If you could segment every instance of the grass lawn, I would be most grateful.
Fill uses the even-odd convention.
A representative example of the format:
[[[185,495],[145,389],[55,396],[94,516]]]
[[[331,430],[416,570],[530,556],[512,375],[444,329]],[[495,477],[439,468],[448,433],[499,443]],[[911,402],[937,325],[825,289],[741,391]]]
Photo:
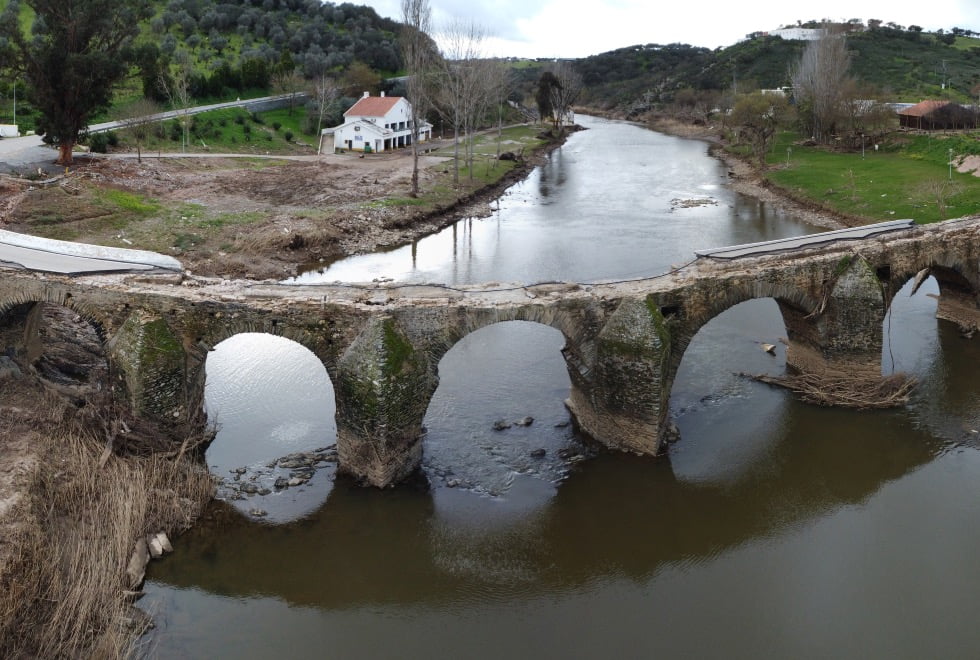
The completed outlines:
[[[495,182],[516,166],[515,161],[497,161],[498,137],[496,129],[476,135],[474,149],[473,182],[481,186]],[[527,153],[545,143],[538,135],[547,128],[542,125],[532,124],[510,126],[503,129],[499,141],[499,153],[510,152],[517,154]],[[465,157],[465,146],[461,139],[459,147],[460,159],[460,182],[467,182],[471,179],[469,169],[463,161]],[[437,156],[453,157],[455,148],[451,144],[434,152]],[[451,161],[446,163],[446,169],[450,174],[449,181],[452,181],[453,166]]]
[[[188,116],[187,152],[278,154],[310,155],[316,152],[316,137],[302,134],[300,128],[304,110],[294,109],[292,116],[288,116],[288,109],[277,110],[254,115],[243,108],[227,108]],[[179,152],[182,148],[182,138],[179,120],[173,119],[159,124],[143,146],[143,151],[148,154],[156,152]],[[115,132],[120,142],[115,150],[135,151],[135,145],[124,129]]]
[[[957,172],[954,164],[951,177],[948,159],[950,148],[955,162],[959,156],[980,153],[980,145],[975,136],[901,136],[884,144],[878,151],[867,147],[863,157],[860,151],[844,153],[792,144],[792,135],[783,133],[770,154],[768,178],[780,186],[835,210],[851,215],[864,217],[873,222],[910,218],[919,223],[927,223],[980,212],[980,178]]]

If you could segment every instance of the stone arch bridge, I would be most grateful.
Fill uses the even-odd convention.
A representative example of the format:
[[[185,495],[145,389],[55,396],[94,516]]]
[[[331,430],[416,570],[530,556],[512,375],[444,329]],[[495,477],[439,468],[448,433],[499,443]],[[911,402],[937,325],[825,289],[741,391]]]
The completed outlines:
[[[3,271],[0,280],[0,327],[17,327],[5,352],[21,363],[39,329],[34,310],[44,302],[65,306],[95,326],[103,342],[115,388],[136,414],[181,434],[201,414],[206,353],[223,339],[242,332],[262,332],[287,337],[310,349],[324,364],[335,387],[340,469],[378,487],[396,483],[420,465],[424,416],[437,384],[440,358],[463,336],[492,323],[515,320],[533,321],[559,329],[567,340],[562,351],[572,381],[568,405],[577,424],[595,439],[612,448],[656,455],[663,446],[670,390],[686,346],[705,323],[728,308],[753,298],[774,298],[782,314],[788,334],[787,363],[802,373],[835,365],[880,371],[883,320],[894,295],[910,279],[932,274],[941,287],[938,316],[971,331],[980,326],[980,217],[924,226],[900,225],[869,237],[846,240],[786,241],[751,249],[710,252],[662,276],[634,281],[580,284],[442,286],[432,285],[291,285],[207,279],[174,273],[60,275],[16,269]]]

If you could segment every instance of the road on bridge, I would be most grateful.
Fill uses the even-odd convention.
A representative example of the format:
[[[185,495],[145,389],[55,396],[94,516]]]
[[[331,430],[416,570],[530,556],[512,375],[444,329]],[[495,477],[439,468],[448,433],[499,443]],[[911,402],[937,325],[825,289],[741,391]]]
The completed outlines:
[[[162,271],[182,272],[182,264],[172,257],[148,251],[108,247],[47,239],[0,230],[0,267],[74,275],[96,273]]]

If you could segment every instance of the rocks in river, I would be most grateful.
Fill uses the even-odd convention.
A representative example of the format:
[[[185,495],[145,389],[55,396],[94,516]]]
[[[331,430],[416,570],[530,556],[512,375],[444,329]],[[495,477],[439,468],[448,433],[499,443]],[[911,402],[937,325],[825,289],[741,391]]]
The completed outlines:
[[[512,426],[527,427],[534,423],[534,418],[531,416],[526,416],[513,422],[502,419],[497,420],[493,424],[493,430],[498,431],[502,431],[511,428]]]
[[[530,456],[534,458],[541,458],[545,457],[547,452],[544,448],[539,448],[530,452]]]
[[[278,491],[287,488],[289,485],[289,481],[286,477],[280,476],[276,478],[274,484],[274,488]]]
[[[264,517],[267,515],[267,511],[259,508],[253,508],[248,513],[254,517]]]

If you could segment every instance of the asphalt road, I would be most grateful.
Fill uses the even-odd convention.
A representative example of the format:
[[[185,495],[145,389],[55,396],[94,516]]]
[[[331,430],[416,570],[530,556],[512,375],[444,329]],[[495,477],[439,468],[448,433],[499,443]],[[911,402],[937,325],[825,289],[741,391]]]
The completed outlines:
[[[0,269],[6,268],[21,269],[73,275],[97,273],[162,271],[181,272],[182,264],[172,257],[146,251],[107,247],[47,239],[0,230]]]

